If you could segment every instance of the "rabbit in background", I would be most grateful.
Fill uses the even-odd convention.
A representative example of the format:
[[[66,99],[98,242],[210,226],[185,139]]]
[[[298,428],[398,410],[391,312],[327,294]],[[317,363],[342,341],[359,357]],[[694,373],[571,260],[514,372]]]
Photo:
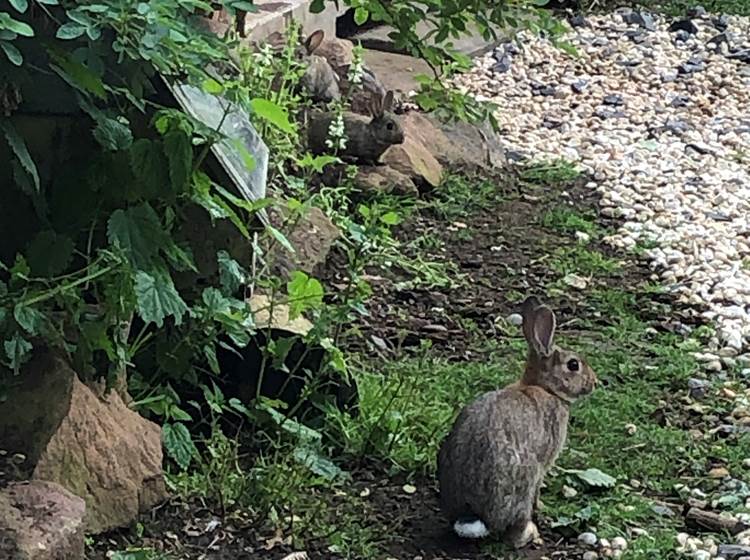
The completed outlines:
[[[457,418],[450,433],[441,446],[438,459],[438,476],[442,510],[458,535],[465,538],[482,538],[493,534],[501,537],[510,545],[520,548],[539,538],[539,532],[532,518],[544,477],[563,448],[566,439],[570,404],[578,398],[591,393],[596,383],[595,373],[577,353],[557,347],[554,342],[556,319],[553,311],[531,296],[522,305],[523,333],[529,347],[525,370],[520,380],[502,389],[486,393],[464,408]]]
[[[337,154],[342,157],[364,163],[376,164],[381,156],[390,146],[404,143],[404,131],[396,116],[391,111],[393,100],[393,91],[388,91],[384,96],[373,95],[370,99],[370,109],[371,119],[351,112],[343,112],[344,133],[347,139],[345,147]],[[322,154],[331,152],[331,148],[327,144],[332,122],[337,118],[337,114],[332,112],[312,114],[308,131],[308,145],[313,154]]]

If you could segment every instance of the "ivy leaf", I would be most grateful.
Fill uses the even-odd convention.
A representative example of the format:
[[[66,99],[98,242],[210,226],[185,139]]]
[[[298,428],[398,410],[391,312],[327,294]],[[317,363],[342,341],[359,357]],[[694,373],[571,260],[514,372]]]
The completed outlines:
[[[40,182],[38,172],[35,164],[29,153],[25,142],[7,118],[0,120],[0,130],[2,130],[7,141],[18,161],[24,170],[30,175],[33,180],[36,191],[39,192],[40,188]]]
[[[108,222],[107,229],[108,239],[111,244],[121,248],[134,267],[141,270],[151,268],[160,247],[165,245],[166,235],[154,210],[147,202],[138,206],[126,209],[117,209],[111,216]]]
[[[596,468],[590,468],[582,471],[578,470],[570,471],[585,483],[593,487],[606,488],[612,488],[616,483],[616,479]]]
[[[29,334],[33,336],[38,335],[46,322],[46,318],[44,314],[37,310],[22,303],[17,303],[14,308],[14,317],[17,323]]]
[[[0,49],[2,49],[9,61],[16,66],[21,66],[23,62],[23,57],[20,51],[12,44],[8,42],[4,41],[0,41]]]
[[[306,273],[300,271],[296,271],[292,274],[292,278],[287,284],[289,311],[289,318],[292,320],[298,317],[306,310],[320,307],[322,304],[324,293],[322,285],[317,279],[309,277]]]
[[[182,192],[190,176],[192,168],[192,159],[193,155],[190,139],[183,131],[178,130],[174,130],[167,133],[164,138],[164,143],[165,151],[169,164],[169,174],[174,192]]]
[[[116,119],[108,118],[104,118],[98,122],[93,132],[93,136],[101,146],[110,151],[118,151],[127,149],[133,144],[133,137],[129,127]]]
[[[187,427],[183,424],[179,422],[173,423],[165,423],[162,428],[162,439],[164,447],[171,458],[183,469],[187,469],[191,462],[193,457],[197,455],[197,450]]]
[[[169,274],[163,271],[157,272],[155,276],[143,271],[136,272],[135,287],[138,312],[145,323],[155,323],[157,327],[162,327],[166,317],[173,316],[177,325],[181,324],[183,315],[188,311],[188,307],[177,291]]]
[[[217,254],[220,284],[224,290],[225,294],[235,294],[246,281],[246,275],[240,264],[236,261],[224,250],[219,250]]]
[[[250,105],[256,115],[272,124],[284,132],[291,134],[295,134],[295,129],[289,120],[286,110],[277,104],[268,100],[260,98],[255,98],[250,101]]]
[[[16,333],[11,339],[4,341],[4,349],[10,365],[16,375],[18,374],[22,365],[31,358],[32,344],[23,338],[20,334]]]
[[[86,27],[77,23],[69,22],[59,27],[56,34],[56,38],[63,40],[70,40],[75,39],[83,35],[86,31]]]

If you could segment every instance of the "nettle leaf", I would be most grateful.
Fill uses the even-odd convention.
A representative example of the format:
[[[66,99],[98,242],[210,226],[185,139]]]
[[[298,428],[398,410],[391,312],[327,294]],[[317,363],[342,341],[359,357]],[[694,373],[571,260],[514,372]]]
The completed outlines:
[[[38,335],[45,325],[46,319],[45,315],[39,311],[22,303],[18,303],[14,308],[14,317],[17,323],[29,334],[33,336]]]
[[[213,287],[203,289],[202,298],[208,312],[211,316],[228,313],[231,311],[232,306],[232,302],[228,299],[217,289]]]
[[[162,441],[165,449],[170,457],[183,469],[188,469],[193,457],[198,453],[189,431],[185,425],[179,422],[173,423],[165,423],[162,428]]]
[[[50,277],[60,274],[66,270],[72,261],[74,246],[73,240],[64,235],[59,235],[52,230],[39,232],[30,243],[26,251],[27,261],[33,274],[37,276]]]
[[[289,318],[292,320],[300,316],[305,310],[317,308],[321,306],[323,301],[324,291],[322,285],[317,279],[310,277],[305,273],[300,271],[296,271],[292,274],[292,278],[287,284],[289,312]]]
[[[128,126],[118,120],[110,118],[104,118],[98,122],[93,132],[93,136],[101,146],[110,151],[118,151],[127,149],[133,144],[133,136]]]
[[[248,277],[240,264],[236,261],[224,250],[219,250],[217,255],[220,283],[226,294],[235,294],[246,281]]]
[[[107,232],[109,242],[123,250],[127,257],[135,267],[142,270],[151,268],[160,248],[165,245],[166,234],[156,213],[148,203],[144,203],[138,206],[126,209],[119,209],[114,212],[108,221]]]
[[[40,191],[40,181],[37,168],[28,150],[25,142],[13,126],[8,119],[0,119],[0,128],[13,152],[24,171],[30,175],[33,181],[36,192]]]
[[[190,139],[183,131],[177,130],[166,133],[164,140],[165,151],[169,164],[169,173],[173,189],[177,192],[181,192],[184,190],[192,171],[193,157],[192,147]]]
[[[616,478],[609,475],[596,468],[590,468],[585,470],[575,470],[571,472],[584,482],[592,487],[609,488],[613,487],[616,483]]]
[[[33,347],[31,343],[24,339],[20,334],[16,333],[11,339],[4,341],[4,347],[5,353],[9,361],[9,365],[13,370],[15,374],[18,374],[21,366],[30,359]]]
[[[155,323],[157,327],[163,327],[164,319],[173,315],[176,325],[181,324],[184,314],[188,311],[188,307],[177,291],[171,278],[168,273],[161,271],[157,272],[153,275],[143,271],[137,271],[135,282],[135,290],[138,313],[145,323]]]
[[[295,134],[295,129],[289,119],[288,114],[285,109],[273,102],[266,99],[256,98],[250,101],[253,112],[259,117],[267,121],[281,130],[289,134]]]

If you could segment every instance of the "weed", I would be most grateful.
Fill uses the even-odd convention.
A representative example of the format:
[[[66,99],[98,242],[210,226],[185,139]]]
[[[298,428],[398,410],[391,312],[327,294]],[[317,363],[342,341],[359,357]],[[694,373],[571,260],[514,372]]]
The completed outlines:
[[[621,264],[617,261],[607,257],[600,252],[580,245],[565,247],[556,250],[551,258],[550,264],[550,268],[561,275],[571,274],[572,273],[585,276],[599,276],[613,273],[617,271],[621,268]]]
[[[530,183],[541,184],[555,184],[571,182],[580,176],[580,171],[576,164],[564,159],[559,159],[546,162],[539,162],[533,163],[521,170],[520,176],[522,180]]]
[[[583,232],[592,235],[598,234],[600,228],[596,222],[595,217],[592,212],[581,213],[569,207],[561,206],[548,211],[544,216],[542,220],[542,225],[547,228],[555,229],[568,234],[573,234],[577,232]]]
[[[451,174],[446,177],[434,196],[427,204],[427,208],[431,210],[439,217],[446,220],[453,220],[465,217],[473,212],[487,208],[503,200],[503,192],[492,178],[482,177],[469,177],[457,174]]]

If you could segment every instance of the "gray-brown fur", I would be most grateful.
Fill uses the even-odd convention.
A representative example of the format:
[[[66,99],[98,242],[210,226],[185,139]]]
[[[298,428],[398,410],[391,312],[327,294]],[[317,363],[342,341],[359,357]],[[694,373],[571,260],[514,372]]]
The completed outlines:
[[[460,518],[479,518],[491,533],[505,538],[516,546],[525,546],[535,530],[531,520],[543,478],[563,448],[566,437],[570,402],[592,391],[596,380],[595,374],[578,355],[554,345],[555,318],[553,312],[534,298],[528,298],[523,307],[523,331],[529,346],[527,365],[521,380],[505,388],[482,395],[462,410],[438,454],[438,473],[442,508],[451,525]],[[571,360],[577,360],[577,372]]]
[[[403,129],[396,116],[390,112],[393,101],[393,93],[389,91],[386,95],[381,97],[373,96],[370,105],[371,119],[346,111],[343,116],[345,133],[347,138],[345,149],[338,152],[340,156],[366,163],[377,163],[380,157],[390,146],[403,143],[404,137]],[[327,144],[331,124],[336,117],[335,113],[327,112],[312,115],[308,131],[308,141],[309,149],[315,154],[328,153],[332,151]]]

